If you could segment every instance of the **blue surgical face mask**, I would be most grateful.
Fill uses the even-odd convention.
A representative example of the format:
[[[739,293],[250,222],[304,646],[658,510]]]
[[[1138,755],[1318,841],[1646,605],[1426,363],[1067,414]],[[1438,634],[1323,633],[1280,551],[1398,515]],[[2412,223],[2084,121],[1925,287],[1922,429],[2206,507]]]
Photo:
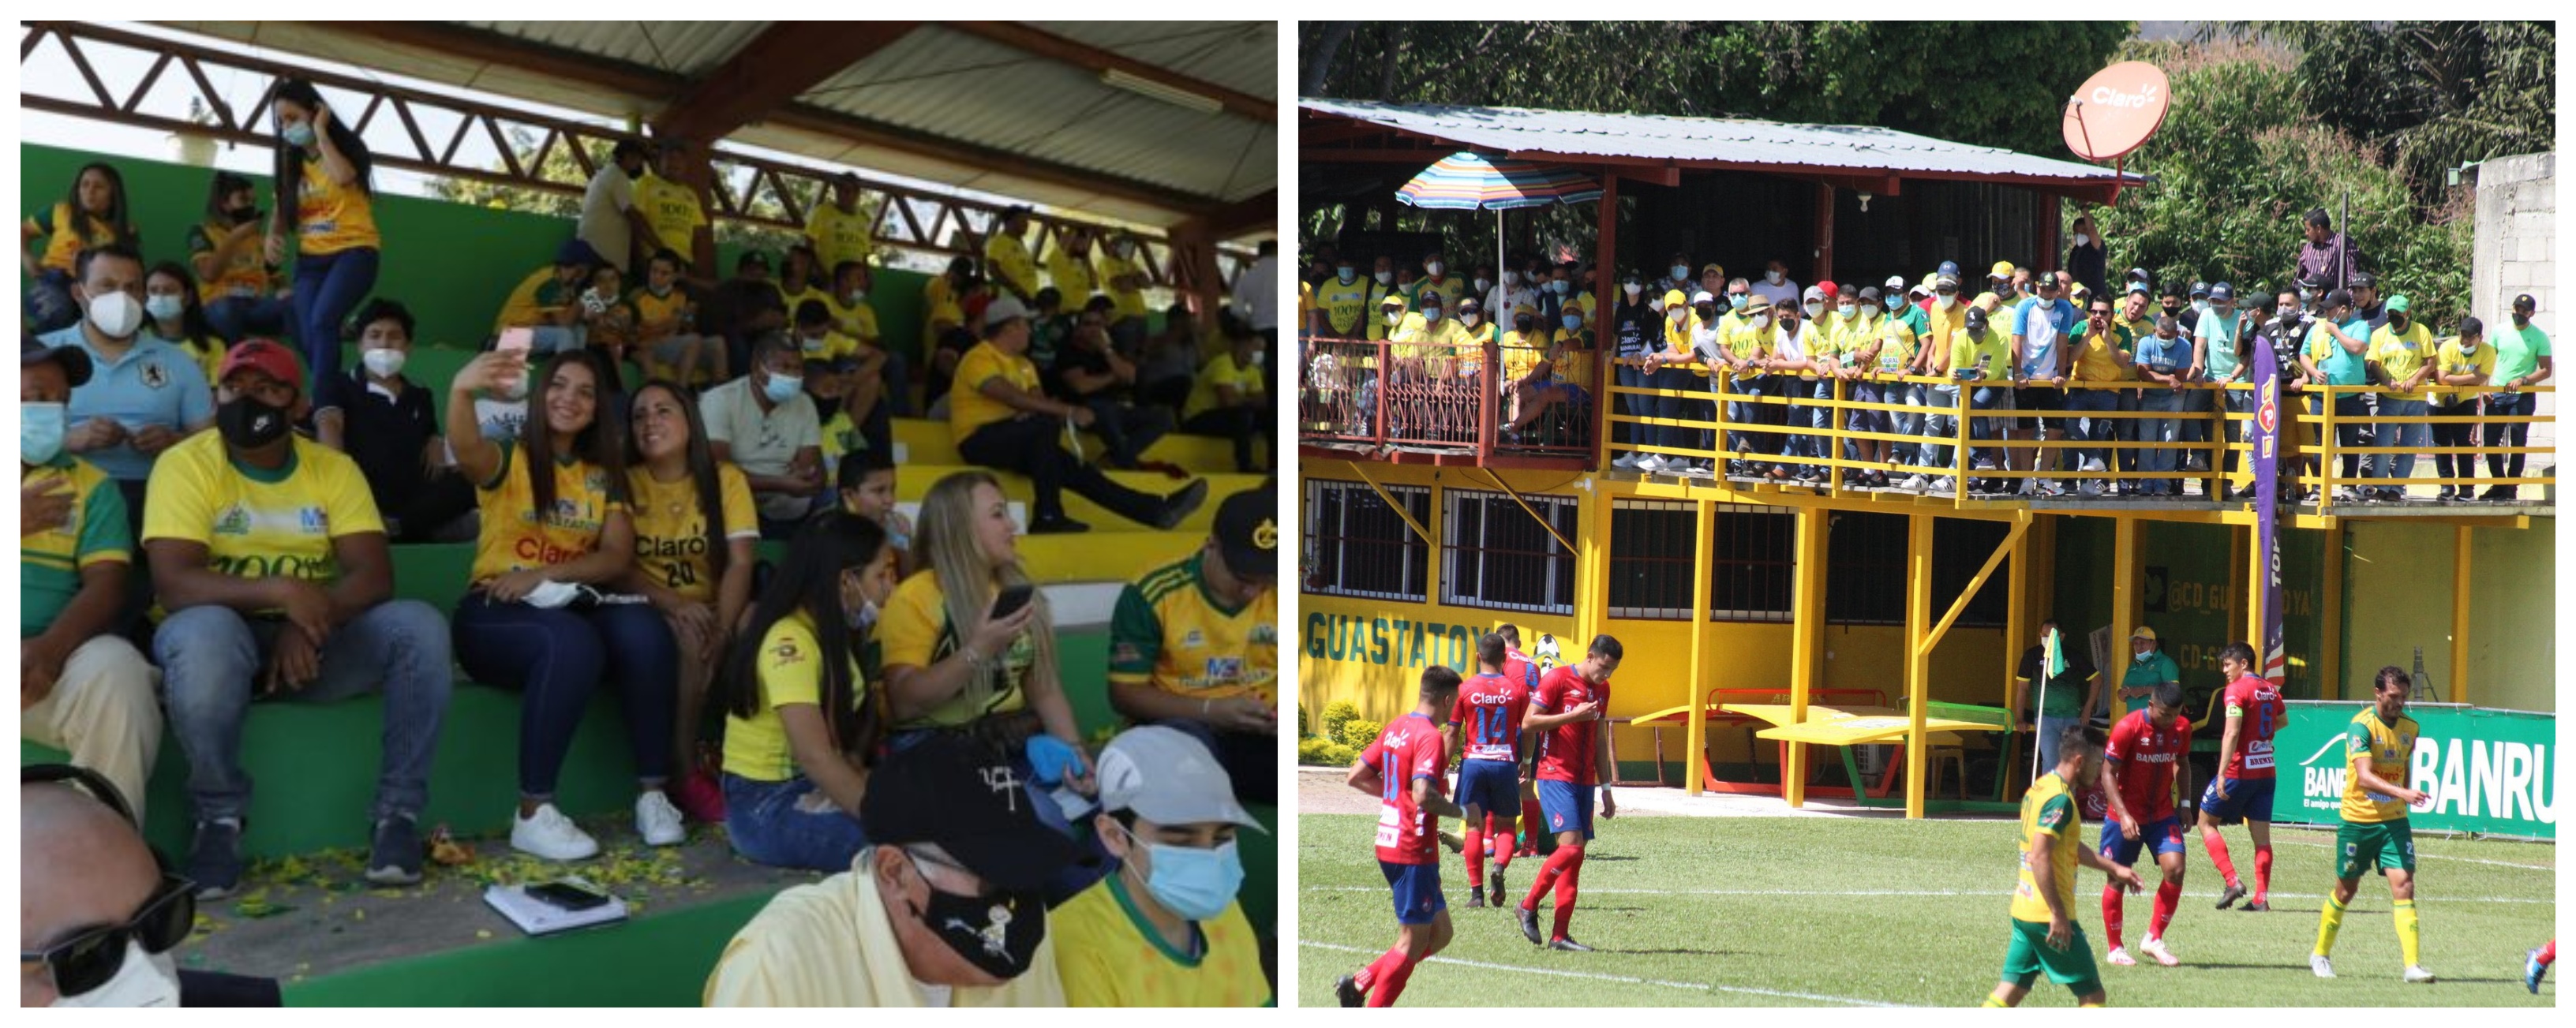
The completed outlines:
[[[1905,304],[1905,297],[1901,295],[1890,295],[1884,298],[1884,303],[1888,310],[1893,311],[1901,309]]]
[[[57,458],[62,451],[67,425],[67,405],[62,403],[21,403],[22,431],[22,462],[28,465],[45,465]]]
[[[801,392],[803,379],[799,376],[782,375],[772,372],[768,376],[763,388],[764,395],[774,404],[786,402]]]
[[[309,147],[314,144],[316,135],[311,123],[307,121],[293,123],[286,126],[280,131],[284,141],[293,146],[301,148]]]
[[[1570,314],[1562,316],[1563,327],[1569,331],[1579,330],[1583,320],[1579,315]]]
[[[1236,842],[1230,840],[1214,848],[1206,849],[1151,843],[1144,844],[1150,863],[1146,886],[1157,901],[1170,911],[1190,921],[1207,921],[1219,916],[1235,899],[1245,877]]]
[[[1749,301],[1749,294],[1730,293],[1727,298],[1731,310],[1742,310]]]
[[[1553,280],[1550,284],[1550,288],[1555,294],[1562,295],[1566,294],[1569,290],[1571,283],[1567,280]]]
[[[1684,265],[1674,265],[1669,268],[1671,278],[1676,281],[1687,279],[1689,268]]]
[[[145,310],[148,316],[155,320],[166,320],[178,318],[185,312],[185,301],[183,297],[175,294],[150,295],[145,302]]]

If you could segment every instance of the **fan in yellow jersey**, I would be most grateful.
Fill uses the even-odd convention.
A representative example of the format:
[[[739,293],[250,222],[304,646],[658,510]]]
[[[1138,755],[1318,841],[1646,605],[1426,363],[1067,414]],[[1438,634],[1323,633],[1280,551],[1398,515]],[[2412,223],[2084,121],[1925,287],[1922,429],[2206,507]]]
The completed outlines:
[[[2435,380],[2438,385],[2460,387],[2488,385],[2496,368],[2497,347],[2483,345],[2483,322],[2472,316],[2459,319],[2457,336],[2443,341],[2437,349]],[[2433,416],[2475,418],[2480,412],[2479,394],[2457,389],[2434,389],[2427,410]],[[2437,451],[2474,446],[2476,425],[2464,421],[2450,424],[2436,423],[2431,426],[2432,442]],[[2435,461],[2440,478],[2474,479],[2476,472],[2475,459],[2463,451],[2455,461],[2452,452],[2436,452]],[[2440,499],[2471,499],[2475,493],[2473,481],[2441,486]]]
[[[430,766],[453,679],[448,627],[429,604],[393,597],[390,546],[366,482],[353,459],[292,434],[291,422],[309,409],[295,357],[279,343],[250,339],[230,350],[220,375],[218,432],[197,434],[158,455],[147,494],[142,533],[158,599],[168,613],[153,634],[153,651],[164,670],[170,727],[190,756],[189,790],[196,830],[186,872],[203,896],[222,896],[237,886],[245,867],[239,843],[252,785],[240,767],[241,725],[255,693],[325,702],[380,690],[384,695],[383,747],[366,878],[383,885],[419,882],[423,849],[416,819],[427,806]]]
[[[1109,330],[1122,352],[1135,352],[1146,336],[1148,311],[1143,291],[1150,283],[1140,251],[1140,245],[1132,234],[1120,233],[1105,249],[1098,262],[1096,279],[1114,302]]]
[[[861,190],[856,174],[845,171],[833,176],[829,202],[816,204],[805,225],[803,235],[805,244],[817,254],[822,268],[836,268],[846,262],[868,263],[873,255],[874,210],[860,207]]]
[[[121,175],[111,163],[93,162],[77,171],[67,199],[53,203],[41,214],[30,214],[22,224],[22,270],[33,283],[25,296],[26,334],[40,335],[77,324],[81,318],[83,305],[73,296],[72,287],[77,280],[79,255],[87,249],[114,244],[140,250],[140,234],[131,223],[131,210]],[[38,238],[46,241],[40,251],[34,246]]]
[[[860,262],[843,262],[832,267],[832,294],[824,299],[836,331],[857,341],[860,362],[868,367],[853,384],[851,404],[862,411],[871,408],[882,399],[890,416],[912,416],[909,391],[910,362],[903,353],[886,345],[880,332],[878,313],[869,298],[874,287],[874,269]]]
[[[283,141],[275,150],[274,180],[277,198],[263,256],[270,265],[285,264],[290,233],[295,243],[292,284],[295,334],[312,377],[316,433],[326,446],[341,449],[343,393],[351,383],[341,370],[340,330],[352,310],[374,290],[382,244],[373,215],[370,152],[358,133],[335,115],[309,80],[286,78],[275,83],[270,107]]]
[[[262,252],[263,214],[258,210],[254,186],[248,178],[231,172],[217,172],[211,180],[204,222],[187,230],[186,242],[191,267],[200,283],[200,297],[215,332],[228,342],[256,335],[272,338],[286,336],[293,311],[288,301],[275,295],[275,274]]]
[[[1171,728],[1145,725],[1120,733],[1100,756],[1101,806],[1092,827],[1119,864],[1118,871],[1049,912],[1066,1000],[1076,1007],[1251,1007],[1274,999],[1261,966],[1260,940],[1236,899],[1245,877],[1236,839],[1240,830],[1264,831],[1235,798],[1228,773],[1199,741]],[[1261,777],[1276,777],[1273,766],[1262,766]]]
[[[1349,258],[1344,258],[1337,263],[1334,276],[1319,283],[1314,290],[1315,318],[1311,330],[1321,336],[1350,339],[1364,337],[1367,332],[1368,302],[1374,294],[1376,286],[1373,281],[1360,276]]]
[[[983,252],[986,273],[992,283],[1024,304],[1033,304],[1040,285],[1036,264],[1024,242],[1032,209],[1024,205],[1015,205],[1006,209],[985,244]]]
[[[1101,290],[1090,256],[1092,238],[1090,230],[1070,226],[1060,238],[1058,248],[1048,256],[1047,267],[1050,282],[1060,293],[1068,307],[1079,309]]]
[[[715,699],[727,716],[723,755],[724,810],[728,836],[736,853],[757,863],[830,872],[846,869],[867,842],[857,818],[868,781],[867,765],[882,746],[887,728],[885,698],[872,691],[862,669],[867,632],[896,587],[896,555],[880,525],[863,517],[834,510],[802,524],[743,630],[758,645],[734,647]]]
[[[1278,722],[1276,585],[1278,532],[1275,488],[1238,491],[1220,503],[1213,532],[1196,554],[1147,572],[1123,590],[1112,617],[1108,691],[1112,707],[1134,722],[1164,724],[1190,733],[1217,755],[1249,801],[1267,803],[1274,799]]]
[[[707,823],[725,820],[720,786],[699,765],[700,718],[716,661],[725,653],[749,601],[759,528],[749,485],[739,467],[714,460],[697,408],[675,384],[655,379],[638,388],[631,403],[629,451],[637,460],[629,473],[636,551],[635,565],[621,584],[623,592],[644,596],[669,624],[679,653],[678,702],[672,755],[681,780],[668,791],[685,815]]]
[[[635,336],[642,368],[648,378],[660,378],[692,386],[712,385],[727,379],[727,351],[722,339],[698,331],[695,304],[678,286],[686,261],[677,253],[660,249],[648,258],[646,283],[629,294],[627,301],[636,314]]]
[[[710,227],[698,190],[688,184],[688,144],[678,139],[667,138],[657,141],[658,174],[646,174],[634,183],[634,203],[650,230],[650,237],[635,241],[645,252],[670,251],[683,257],[683,271],[695,271],[696,236]]]
[[[2073,897],[2079,865],[2106,872],[2113,881],[2135,892],[2143,886],[2132,869],[2112,862],[2081,841],[2081,821],[2074,799],[2075,791],[2095,785],[2103,765],[2099,735],[2081,725],[2069,727],[2061,738],[2057,768],[2030,785],[2021,803],[2020,868],[2011,907],[2011,935],[2000,981],[1982,1006],[2018,1007],[2044,970],[2052,982],[2067,986],[2082,1006],[2103,1006],[2107,997],[2082,927],[2075,923]]]
[[[637,559],[619,412],[600,409],[614,389],[616,371],[595,351],[577,350],[552,356],[532,376],[523,355],[496,351],[470,361],[451,381],[446,428],[460,471],[477,486],[483,520],[467,593],[453,613],[459,661],[474,680],[523,692],[518,751],[518,803],[510,837],[511,847],[547,860],[579,860],[597,854],[597,842],[554,807],[555,787],[576,730],[594,695],[605,688],[619,693],[639,787],[634,824],[647,845],[676,845],[686,838],[681,814],[664,793],[672,768],[679,655],[671,627],[656,609],[599,592],[626,578]],[[518,440],[497,444],[485,437],[475,414],[475,391],[503,394],[527,389],[525,421]]]
[[[2405,671],[2387,665],[2374,678],[2373,705],[2354,716],[2345,733],[2345,781],[2335,846],[2337,883],[2322,907],[2318,938],[2310,960],[2313,973],[2320,978],[2336,977],[2330,958],[2345,912],[2356,894],[2362,874],[2374,867],[2387,879],[2393,904],[2393,917],[2403,959],[2402,981],[2431,984],[2437,977],[2420,963],[2420,938],[2414,886],[2415,858],[2407,812],[2431,808],[2430,794],[2406,786],[2411,776],[2411,756],[2421,731],[2417,723],[2403,712],[2414,683]]]

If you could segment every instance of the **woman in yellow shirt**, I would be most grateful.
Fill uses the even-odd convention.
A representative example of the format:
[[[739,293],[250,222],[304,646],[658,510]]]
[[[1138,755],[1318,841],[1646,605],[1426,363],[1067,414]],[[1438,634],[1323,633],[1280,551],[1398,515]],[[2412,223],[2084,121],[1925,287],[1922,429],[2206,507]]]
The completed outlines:
[[[210,183],[204,221],[188,230],[186,241],[191,268],[200,283],[200,298],[214,331],[228,343],[252,336],[285,337],[290,327],[291,305],[274,293],[273,272],[262,251],[262,213],[258,210],[253,183],[246,177],[230,172],[216,172]]]
[[[858,819],[871,765],[885,742],[889,717],[884,693],[870,688],[861,669],[867,634],[896,588],[896,554],[876,521],[835,510],[802,524],[740,637],[760,644],[733,647],[717,690],[718,704],[727,715],[722,773],[727,833],[735,852],[756,863],[829,872],[846,870],[866,842]]]
[[[453,623],[458,659],[473,680],[523,691],[518,753],[520,797],[510,836],[513,848],[548,860],[579,860],[595,855],[599,846],[551,803],[559,774],[590,698],[604,686],[619,692],[640,794],[635,807],[637,831],[649,845],[676,845],[685,839],[681,816],[662,791],[671,773],[679,653],[672,631],[660,613],[644,604],[603,595],[595,588],[622,581],[635,562],[636,529],[630,511],[623,428],[600,412],[618,410],[615,371],[593,350],[553,354],[538,370],[531,388],[525,354],[493,351],[471,361],[451,381],[446,420],[459,471],[477,486],[483,520],[468,592],[456,607]],[[504,396],[527,388],[526,417],[518,440],[499,444],[485,438],[476,414],[476,390]]]
[[[219,380],[218,370],[228,347],[211,327],[194,282],[185,266],[171,260],[154,265],[147,273],[145,285],[146,332],[175,346],[199,364],[210,382]]]
[[[24,305],[26,334],[43,334],[77,323],[83,311],[70,293],[79,253],[91,247],[120,243],[141,251],[139,234],[130,223],[130,209],[120,173],[110,164],[95,162],[81,167],[66,199],[53,205],[43,217],[30,215],[22,225],[22,272],[32,280]],[[34,246],[38,239],[46,240],[41,251]]]
[[[296,338],[315,386],[313,424],[320,442],[341,449],[342,413],[349,378],[341,372],[339,329],[352,310],[375,289],[381,242],[372,210],[371,153],[356,131],[336,117],[311,82],[292,78],[278,81],[271,106],[283,141],[275,150],[276,202],[264,255],[270,265],[284,264],[290,237],[296,242],[292,289]]]
[[[702,714],[717,659],[725,653],[750,599],[759,528],[747,479],[737,466],[714,460],[698,406],[675,383],[653,379],[637,389],[630,410],[632,467],[629,473],[637,560],[622,582],[623,591],[644,596],[670,626],[678,652],[677,701],[673,756],[680,780],[669,792],[684,814],[703,822],[720,822],[726,816],[721,788],[698,755]]]
[[[1003,592],[1033,585],[1020,562],[1007,500],[993,476],[981,471],[961,471],[939,480],[925,496],[912,554],[923,568],[904,580],[888,602],[880,631],[888,705],[898,750],[933,732],[963,732],[1005,752],[1024,780],[1042,820],[1071,836],[1072,829],[1050,793],[1062,785],[1085,797],[1096,791],[1076,721],[1062,688],[1049,604],[1041,591],[1013,610],[999,611]],[[1071,889],[1089,882],[1066,882]]]

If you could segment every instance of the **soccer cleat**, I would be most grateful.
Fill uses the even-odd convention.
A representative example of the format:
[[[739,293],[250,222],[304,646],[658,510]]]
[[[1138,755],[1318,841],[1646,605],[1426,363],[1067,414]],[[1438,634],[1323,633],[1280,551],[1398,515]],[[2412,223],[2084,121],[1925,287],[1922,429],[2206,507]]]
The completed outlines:
[[[2241,899],[2247,895],[2247,890],[2239,883],[2230,883],[2224,888],[2219,899],[2216,904],[2217,909],[2228,909]]]
[[[1453,853],[1459,853],[1463,852],[1464,845],[1461,837],[1446,831],[1440,831],[1438,834],[1439,842]]]
[[[1516,909],[1520,926],[1525,937],[1534,945],[1545,945],[1546,941],[1539,929],[1536,911],[1529,907],[1521,907]]]
[[[1347,1008],[1365,1007],[1365,997],[1357,985],[1355,975],[1346,975],[1338,978],[1335,984],[1335,994],[1340,1006]]]
[[[2528,992],[2536,994],[2538,986],[2548,970],[2549,965],[2540,962],[2539,957],[2541,951],[2536,948],[2527,951],[2523,980]]]
[[[2429,984],[2434,983],[2438,980],[2434,973],[2419,965],[2409,965],[2404,969],[2402,980],[2406,983],[2414,983]]]
[[[2140,946],[2140,951],[2153,959],[2160,965],[2168,967],[2177,966],[2181,961],[2169,951],[2161,937],[2146,939]]]
[[[1488,902],[1490,906],[1499,908],[1505,905],[1504,870],[1498,867],[1490,875],[1487,887],[1488,893]]]
[[[2330,958],[2325,955],[2312,953],[2310,964],[2312,972],[2316,977],[2330,979],[2337,977],[2334,971]]]
[[[1471,886],[1470,893],[1466,907],[1473,909],[1481,909],[1487,906],[1486,894],[1480,889]]]
[[[2105,957],[2107,963],[2118,966],[2134,966],[2136,961],[2125,948],[2114,946]]]
[[[1559,937],[1552,940],[1547,944],[1547,948],[1553,950],[1575,952],[1595,952],[1594,948],[1580,943],[1568,937]]]
[[[2238,910],[2244,912],[2268,912],[2270,908],[2267,900],[2257,899],[2248,902]]]

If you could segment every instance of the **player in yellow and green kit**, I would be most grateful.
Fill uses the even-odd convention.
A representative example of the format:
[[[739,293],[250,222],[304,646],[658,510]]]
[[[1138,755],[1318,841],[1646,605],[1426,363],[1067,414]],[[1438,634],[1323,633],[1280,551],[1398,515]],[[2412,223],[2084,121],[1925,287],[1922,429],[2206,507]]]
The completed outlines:
[[[2018,1006],[2043,970],[2052,981],[2068,986],[2082,1006],[2103,1006],[2106,996],[2087,939],[2073,920],[2073,896],[2079,864],[2107,872],[2113,881],[2135,892],[2143,888],[2133,869],[2113,863],[2080,841],[2081,822],[2073,799],[2076,788],[2093,786],[2102,769],[2101,736],[2078,724],[2063,733],[2056,769],[2032,784],[2021,803],[2021,868],[2011,907],[2012,936],[1999,983],[1983,1005],[1990,1007]]]
[[[2421,730],[2403,711],[2413,684],[2407,672],[2389,665],[2379,670],[2374,681],[2374,705],[2354,716],[2346,732],[2347,767],[2337,839],[2337,886],[2325,902],[2311,966],[2318,978],[2336,977],[2329,957],[2346,910],[2355,895],[2363,871],[2375,865],[2388,880],[2394,907],[2394,920],[2404,962],[2403,982],[2432,984],[2436,976],[2420,965],[2420,941],[2413,883],[2415,857],[2408,818],[2409,807],[2426,805],[2427,794],[2400,784],[2408,780],[2411,754]]]

